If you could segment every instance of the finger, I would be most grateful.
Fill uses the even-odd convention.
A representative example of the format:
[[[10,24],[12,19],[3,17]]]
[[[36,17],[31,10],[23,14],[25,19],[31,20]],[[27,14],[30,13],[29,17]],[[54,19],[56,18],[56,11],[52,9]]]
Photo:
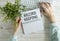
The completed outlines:
[[[17,17],[16,21],[18,24],[21,20],[21,18],[19,17]]]
[[[19,18],[18,23],[21,23],[21,18]]]
[[[46,2],[44,2],[45,7],[48,8],[49,6],[50,5]]]
[[[52,7],[50,6],[52,5],[48,2],[43,2],[41,3],[40,4],[40,5],[44,4],[46,8]]]
[[[49,5],[51,8],[51,4],[48,2],[47,2]]]
[[[47,10],[46,5],[44,4],[42,4],[41,7],[43,10],[43,11]]]
[[[45,3],[43,2],[39,3],[40,6]]]
[[[50,3],[46,2],[47,9],[48,8],[52,7],[51,6]]]
[[[18,22],[19,18],[18,16],[16,19],[16,22]]]
[[[40,2],[40,7],[44,4],[47,9],[47,5],[46,2],[42,2],[41,4]]]
[[[51,8],[51,4],[49,2],[45,2],[45,4],[47,8],[47,9]]]

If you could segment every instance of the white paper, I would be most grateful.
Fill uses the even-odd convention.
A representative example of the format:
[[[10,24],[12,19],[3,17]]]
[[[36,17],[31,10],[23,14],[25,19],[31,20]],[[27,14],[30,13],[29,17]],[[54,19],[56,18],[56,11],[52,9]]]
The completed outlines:
[[[21,17],[22,21],[23,29],[25,34],[36,33],[34,32],[43,31],[44,30],[43,23],[41,18],[40,9],[34,9],[36,10],[32,10],[25,12],[22,13],[22,19]]]

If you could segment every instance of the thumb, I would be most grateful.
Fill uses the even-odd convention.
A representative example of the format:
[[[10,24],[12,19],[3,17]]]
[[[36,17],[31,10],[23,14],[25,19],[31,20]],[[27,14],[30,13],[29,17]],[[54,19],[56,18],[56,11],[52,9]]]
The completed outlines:
[[[16,20],[17,23],[20,23],[21,22],[21,18],[19,17],[17,17]]]

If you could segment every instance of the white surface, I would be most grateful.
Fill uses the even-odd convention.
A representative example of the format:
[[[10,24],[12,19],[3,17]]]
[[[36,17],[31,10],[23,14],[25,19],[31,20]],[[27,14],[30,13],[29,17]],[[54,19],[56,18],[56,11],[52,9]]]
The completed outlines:
[[[48,34],[49,27],[46,26],[47,28],[45,28],[46,30],[45,30],[46,32],[40,32],[38,33],[37,34],[35,33],[35,34],[32,34],[28,36],[25,36],[25,35],[20,35],[21,34],[21,32],[19,32],[17,33],[19,37],[18,37],[18,40],[17,41],[49,41],[49,37],[48,37],[49,35]],[[7,37],[5,36],[6,38],[5,39],[2,39],[0,38],[0,40],[2,40],[2,41],[6,41],[10,34],[11,35],[11,32],[14,32],[10,29],[13,28],[14,26],[11,24],[10,23],[5,24],[1,22],[3,16],[0,15],[0,27],[3,27],[3,28],[8,28],[8,31],[3,31],[3,33],[0,32],[1,33],[0,35],[2,35],[3,38],[3,35],[2,34],[6,32],[10,33],[9,35],[7,35]],[[56,2],[54,4],[56,5],[54,6],[55,8],[54,8],[54,13],[56,17],[56,20],[58,23],[60,23],[60,5],[59,5],[60,4],[60,0],[52,0]],[[14,2],[14,0],[0,0],[1,3],[4,5],[2,2],[6,2],[6,1]],[[32,7],[31,6],[28,6],[29,8],[34,8],[35,6],[32,5]],[[36,1],[38,2],[39,0],[32,0],[36,2]],[[52,2],[51,0],[47,0],[47,1],[51,1]],[[25,1],[25,0],[22,0],[22,1]],[[44,0],[45,2],[46,0]],[[0,30],[1,32],[2,30]],[[47,25],[48,23],[46,24]],[[1,2],[1,1],[3,1]],[[0,5],[2,5],[0,4]],[[7,30],[5,29],[5,30]],[[4,35],[6,35],[4,34]],[[43,0],[42,0],[43,1]],[[30,1],[29,1],[30,2]],[[24,3],[25,4],[25,3]],[[27,4],[26,4],[27,5]],[[1,37],[1,36],[0,37]]]

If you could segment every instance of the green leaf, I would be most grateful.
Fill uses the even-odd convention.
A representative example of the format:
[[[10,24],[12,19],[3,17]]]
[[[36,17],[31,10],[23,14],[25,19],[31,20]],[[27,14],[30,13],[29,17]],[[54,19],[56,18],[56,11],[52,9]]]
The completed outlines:
[[[4,7],[0,7],[0,10],[4,12],[4,13],[1,14],[6,15],[6,18],[5,16],[4,21],[6,21],[10,20],[14,22],[16,21],[16,17],[19,17],[17,16],[21,17],[21,11],[25,11],[26,10],[26,6],[22,5],[19,5],[19,2],[22,0],[15,0],[15,4],[13,4],[9,2],[8,1]]]

